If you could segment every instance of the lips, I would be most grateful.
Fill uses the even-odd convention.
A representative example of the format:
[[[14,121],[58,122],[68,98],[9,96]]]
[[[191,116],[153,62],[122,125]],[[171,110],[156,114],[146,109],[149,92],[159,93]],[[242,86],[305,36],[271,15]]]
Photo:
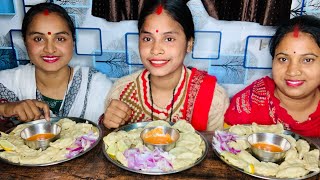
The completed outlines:
[[[169,61],[168,60],[164,60],[160,59],[162,60],[158,59],[153,59],[149,60],[150,64],[155,67],[161,67],[166,65]]]
[[[288,86],[295,87],[301,86],[304,82],[305,81],[299,80],[286,80],[286,83]]]
[[[49,63],[53,63],[59,60],[59,57],[57,56],[44,56],[42,57],[45,62]]]

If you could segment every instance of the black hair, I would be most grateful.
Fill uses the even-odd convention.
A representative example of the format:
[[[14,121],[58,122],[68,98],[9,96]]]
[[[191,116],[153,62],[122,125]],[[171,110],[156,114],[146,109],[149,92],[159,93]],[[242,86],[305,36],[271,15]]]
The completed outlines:
[[[73,41],[75,41],[75,27],[73,22],[71,18],[68,14],[66,10],[62,7],[56,4],[52,3],[39,3],[39,4],[32,6],[27,12],[24,17],[21,30],[22,32],[22,36],[25,41],[26,37],[26,32],[29,26],[32,21],[34,16],[40,13],[46,13],[47,10],[48,12],[49,13],[56,13],[63,18],[66,22],[72,34]]]
[[[274,59],[275,51],[276,49],[279,44],[285,35],[291,32],[294,32],[296,26],[298,28],[299,32],[301,32],[306,33],[311,35],[319,47],[320,47],[320,19],[314,16],[310,15],[301,15],[303,16],[298,16],[289,20],[289,21],[283,24],[278,27],[275,33],[272,37],[269,44],[270,52],[271,55]]]
[[[190,10],[186,4],[186,0],[146,0],[148,1],[144,1],[143,7],[140,13],[138,21],[138,26],[139,34],[141,29],[141,28],[145,21],[147,16],[151,15],[151,14],[155,13],[156,9],[161,5],[162,7],[168,14],[170,16],[182,26],[187,40],[194,39],[194,25],[192,15]]]

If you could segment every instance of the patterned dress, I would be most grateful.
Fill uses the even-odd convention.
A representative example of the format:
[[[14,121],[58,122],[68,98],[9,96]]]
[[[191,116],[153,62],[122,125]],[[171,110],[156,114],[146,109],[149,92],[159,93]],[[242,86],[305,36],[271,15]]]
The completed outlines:
[[[113,83],[103,74],[91,68],[77,66],[73,67],[74,71],[64,98],[58,111],[51,112],[51,116],[68,116],[85,118],[94,122],[98,121],[99,117],[105,110],[104,104],[108,93]],[[36,99],[40,101],[45,101],[45,96],[44,98],[36,86],[35,73],[35,67],[30,64],[11,69],[0,71],[0,103],[20,101],[27,99]],[[4,121],[8,118],[0,117]]]
[[[236,94],[232,99],[229,107],[225,115],[225,121],[228,125],[241,124],[250,124],[254,122],[260,124],[267,125],[279,123],[282,123],[286,129],[294,132],[304,136],[311,136],[320,137],[320,100],[316,111],[309,115],[309,118],[305,121],[300,123],[292,118],[282,106],[281,108],[279,99],[274,96],[275,85],[273,80],[269,77],[264,77],[254,82],[243,90]]]
[[[110,92],[107,103],[110,103],[111,99],[118,99],[130,106],[133,112],[129,121],[130,123],[154,120],[163,120],[175,122],[179,120],[186,120],[194,126],[198,130],[213,130],[222,128],[223,124],[223,116],[226,109],[228,107],[229,101],[228,97],[223,88],[216,83],[216,78],[203,71],[200,71],[194,68],[190,69],[183,67],[182,74],[174,93],[173,97],[173,101],[168,102],[165,107],[159,107],[155,104],[152,105],[149,83],[149,71],[145,69],[120,79],[116,82]]]

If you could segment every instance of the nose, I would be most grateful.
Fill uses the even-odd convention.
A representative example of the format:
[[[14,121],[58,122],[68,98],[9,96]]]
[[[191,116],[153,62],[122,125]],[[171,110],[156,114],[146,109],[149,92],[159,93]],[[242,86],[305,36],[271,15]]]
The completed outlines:
[[[299,68],[301,68],[299,63],[295,62],[290,62],[287,67],[287,69],[286,74],[290,76],[298,76],[302,74],[301,69]]]
[[[51,54],[54,54],[52,53],[56,52],[56,48],[55,44],[52,40],[48,40],[45,45],[44,48],[44,52]]]
[[[152,45],[151,52],[152,55],[159,55],[164,54],[165,51],[164,50],[160,42],[155,41]]]

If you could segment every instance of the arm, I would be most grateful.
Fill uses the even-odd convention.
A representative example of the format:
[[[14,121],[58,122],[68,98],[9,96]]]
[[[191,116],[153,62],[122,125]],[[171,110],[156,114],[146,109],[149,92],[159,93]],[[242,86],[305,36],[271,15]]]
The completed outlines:
[[[132,111],[130,107],[125,103],[121,101],[120,100],[120,95],[123,90],[124,90],[125,86],[128,82],[126,79],[128,77],[124,77],[115,82],[108,95],[106,102],[106,109],[104,115],[103,123],[105,127],[110,128],[117,128],[122,125],[124,124],[130,119]]]
[[[46,103],[35,100],[19,100],[15,93],[6,88],[1,82],[0,85],[0,100],[1,98],[0,107],[0,116],[5,117],[17,117],[21,121],[29,121],[33,120],[38,119],[43,115],[41,111],[42,110],[46,119],[49,120],[50,118],[50,112],[49,107]]]
[[[214,96],[211,105],[209,113],[207,129],[207,131],[212,131],[216,129],[222,129],[224,120],[224,114],[229,105],[229,97],[225,90],[218,84],[217,83],[214,92]]]

